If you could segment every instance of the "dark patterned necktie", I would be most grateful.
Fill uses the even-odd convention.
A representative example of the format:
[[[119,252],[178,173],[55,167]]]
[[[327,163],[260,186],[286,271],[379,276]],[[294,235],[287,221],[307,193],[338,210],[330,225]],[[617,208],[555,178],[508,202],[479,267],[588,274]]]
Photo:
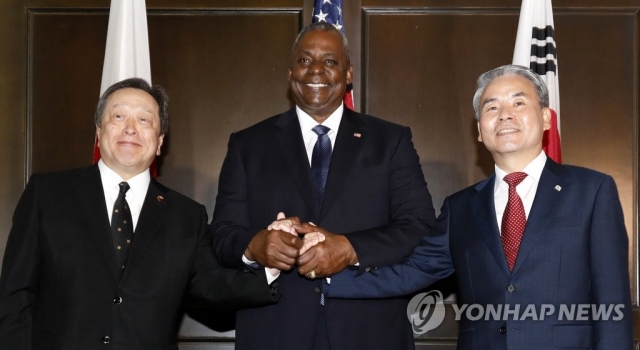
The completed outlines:
[[[513,270],[518,253],[523,234],[526,226],[526,218],[523,204],[521,199],[516,190],[516,186],[522,182],[528,175],[523,172],[515,172],[505,176],[504,179],[509,185],[509,191],[508,200],[502,220],[501,231],[501,238],[503,247],[510,270]]]
[[[131,212],[125,197],[127,192],[130,188],[127,182],[121,182],[119,194],[114,204],[114,206],[111,223],[112,236],[115,252],[117,265],[121,275],[125,265],[129,248],[133,237],[133,226]]]
[[[331,129],[322,125],[317,125],[312,129],[318,136],[318,138],[313,149],[311,165],[311,171],[314,179],[314,183],[316,191],[316,197],[318,201],[319,207],[321,207],[325,188],[328,175],[332,152],[331,142],[327,134]]]

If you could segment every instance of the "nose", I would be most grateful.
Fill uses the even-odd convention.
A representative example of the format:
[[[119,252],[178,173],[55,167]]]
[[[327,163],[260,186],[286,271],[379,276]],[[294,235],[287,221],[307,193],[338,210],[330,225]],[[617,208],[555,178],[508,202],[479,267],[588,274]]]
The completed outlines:
[[[320,61],[313,61],[310,66],[309,68],[309,72],[313,74],[320,74],[324,73],[324,64]]]
[[[510,108],[502,108],[498,117],[498,120],[501,121],[506,120],[510,120],[514,118]]]
[[[135,135],[137,132],[137,130],[135,126],[135,121],[132,119],[134,118],[128,118],[126,122],[125,123],[124,129],[124,133],[128,135]]]

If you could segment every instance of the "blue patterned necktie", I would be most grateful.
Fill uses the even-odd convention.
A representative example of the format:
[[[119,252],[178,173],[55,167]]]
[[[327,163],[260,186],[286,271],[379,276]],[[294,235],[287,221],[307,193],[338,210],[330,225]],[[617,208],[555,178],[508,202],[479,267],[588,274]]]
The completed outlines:
[[[316,191],[316,197],[318,201],[319,207],[321,207],[331,159],[332,151],[331,142],[327,134],[331,129],[322,125],[317,125],[312,129],[318,136],[318,138],[313,149],[311,165],[311,171],[314,179],[314,183]]]

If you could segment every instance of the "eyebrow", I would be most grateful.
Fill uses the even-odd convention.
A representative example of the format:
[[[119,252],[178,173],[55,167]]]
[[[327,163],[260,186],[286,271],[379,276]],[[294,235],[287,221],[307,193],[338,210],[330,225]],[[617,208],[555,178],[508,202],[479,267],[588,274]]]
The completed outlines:
[[[524,97],[528,97],[528,96],[524,91],[520,91],[510,95],[509,98],[513,98],[522,96]],[[496,101],[498,99],[491,97],[493,98],[488,98],[484,100],[483,101],[482,106],[484,106],[489,103]]]
[[[117,104],[112,105],[111,110],[120,107],[135,108],[130,105],[126,103],[115,103]],[[151,114],[154,114],[154,111],[144,107],[135,107],[136,109],[140,109],[145,111]]]

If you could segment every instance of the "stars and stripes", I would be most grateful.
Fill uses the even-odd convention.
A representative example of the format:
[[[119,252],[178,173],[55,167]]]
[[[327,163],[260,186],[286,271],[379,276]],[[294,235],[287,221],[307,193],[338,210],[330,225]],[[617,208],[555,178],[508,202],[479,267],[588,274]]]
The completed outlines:
[[[339,30],[344,32],[343,28],[342,9],[342,0],[316,0],[315,2],[313,16],[313,22],[326,22],[331,24]]]
[[[344,29],[342,11],[343,0],[315,0],[312,22],[326,22],[331,24],[339,30],[344,33]],[[352,84],[349,84],[345,92],[344,101],[345,105],[352,110],[355,110],[354,106],[353,89]]]

